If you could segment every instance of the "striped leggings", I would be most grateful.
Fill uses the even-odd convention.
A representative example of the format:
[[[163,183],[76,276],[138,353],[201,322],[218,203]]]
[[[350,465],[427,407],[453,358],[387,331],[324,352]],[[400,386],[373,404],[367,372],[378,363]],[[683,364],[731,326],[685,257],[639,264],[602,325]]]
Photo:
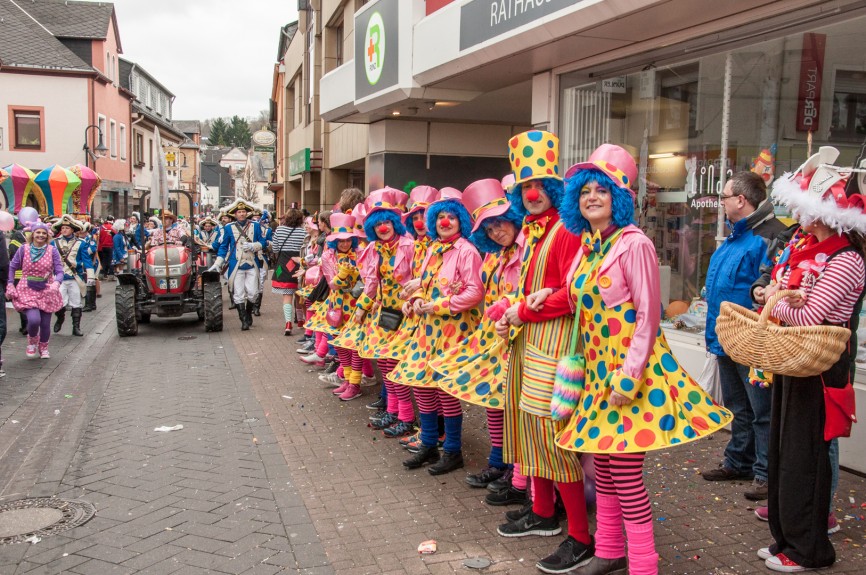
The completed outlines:
[[[415,388],[415,395],[418,407],[420,413],[441,413],[445,417],[454,417],[462,415],[462,407],[459,399],[438,388]],[[406,386],[397,386],[400,387],[408,387]]]
[[[399,360],[393,359],[378,359],[377,361],[387,392],[387,405],[386,410],[390,413],[397,414],[400,421],[410,423],[415,420],[414,407],[412,401],[412,388],[407,386],[394,383],[388,379],[389,374],[396,368]]]
[[[652,510],[642,476],[645,453],[635,453],[633,454],[595,454],[596,484],[598,495],[617,497],[621,507],[623,519],[633,523],[650,523],[652,519]]]

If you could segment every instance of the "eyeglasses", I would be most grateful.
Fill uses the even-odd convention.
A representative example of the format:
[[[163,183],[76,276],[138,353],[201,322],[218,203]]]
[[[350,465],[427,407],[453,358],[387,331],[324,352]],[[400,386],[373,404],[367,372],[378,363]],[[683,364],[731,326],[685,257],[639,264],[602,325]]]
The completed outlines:
[[[742,194],[738,194],[726,195],[720,194],[720,201],[724,201],[727,199],[733,198],[735,197],[742,196]]]

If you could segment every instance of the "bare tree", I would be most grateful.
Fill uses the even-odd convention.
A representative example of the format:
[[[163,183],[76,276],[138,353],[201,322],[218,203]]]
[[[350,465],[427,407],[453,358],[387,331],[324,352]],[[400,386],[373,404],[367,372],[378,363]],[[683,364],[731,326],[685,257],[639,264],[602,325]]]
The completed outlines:
[[[240,188],[237,192],[237,197],[249,203],[256,203],[259,199],[257,187],[257,180],[251,163],[248,163],[245,168],[240,181]]]

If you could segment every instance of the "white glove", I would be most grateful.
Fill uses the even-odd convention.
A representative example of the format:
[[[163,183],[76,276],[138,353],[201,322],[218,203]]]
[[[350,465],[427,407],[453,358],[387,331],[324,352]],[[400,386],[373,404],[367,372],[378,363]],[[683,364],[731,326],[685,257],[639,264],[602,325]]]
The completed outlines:
[[[218,257],[210,268],[208,268],[208,271],[221,271],[224,262],[224,258]]]
[[[96,285],[96,280],[93,278],[89,278],[86,282],[86,286],[90,287]]]

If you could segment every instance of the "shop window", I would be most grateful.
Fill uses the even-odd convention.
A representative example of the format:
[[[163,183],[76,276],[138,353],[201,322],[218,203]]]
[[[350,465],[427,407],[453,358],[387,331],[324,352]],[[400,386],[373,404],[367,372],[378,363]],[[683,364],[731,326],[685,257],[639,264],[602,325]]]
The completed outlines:
[[[866,134],[866,72],[860,71],[837,70],[834,88],[831,128],[831,139],[836,140],[848,140],[861,141]]]
[[[43,149],[42,110],[25,110],[19,109],[12,111],[14,126],[14,149],[19,150],[39,150]]]

